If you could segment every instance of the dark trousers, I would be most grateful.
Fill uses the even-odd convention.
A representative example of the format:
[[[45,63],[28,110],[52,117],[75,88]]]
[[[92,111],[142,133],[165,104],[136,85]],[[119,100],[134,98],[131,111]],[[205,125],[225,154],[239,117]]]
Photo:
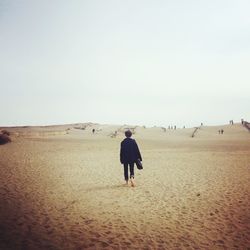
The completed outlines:
[[[130,178],[131,178],[133,177],[134,179],[134,163],[124,163],[124,177],[127,182],[128,180],[128,167],[129,165],[130,173]]]

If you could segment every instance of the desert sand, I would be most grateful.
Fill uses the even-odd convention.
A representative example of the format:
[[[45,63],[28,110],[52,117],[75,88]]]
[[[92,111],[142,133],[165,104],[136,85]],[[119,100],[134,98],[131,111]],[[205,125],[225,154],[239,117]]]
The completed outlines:
[[[14,128],[4,128],[11,132],[12,142],[0,146],[0,249],[54,249],[184,249],[250,249],[250,132],[240,124],[209,127],[203,126],[191,138],[194,128],[171,130],[155,127],[150,128],[130,126],[104,125],[88,123],[58,126]],[[135,131],[133,138],[136,139],[142,153],[144,169],[135,171],[135,187],[124,187],[123,168],[119,161],[120,142],[124,139],[124,130],[129,127]],[[224,128],[224,135],[218,135],[218,130]],[[93,127],[97,131],[92,134]]]

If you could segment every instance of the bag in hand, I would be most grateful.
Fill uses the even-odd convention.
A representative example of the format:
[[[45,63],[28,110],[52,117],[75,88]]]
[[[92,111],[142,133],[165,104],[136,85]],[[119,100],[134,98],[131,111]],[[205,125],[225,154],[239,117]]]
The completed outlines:
[[[141,170],[143,169],[143,166],[141,161],[139,160],[141,159],[137,159],[137,161],[135,162],[138,169]]]

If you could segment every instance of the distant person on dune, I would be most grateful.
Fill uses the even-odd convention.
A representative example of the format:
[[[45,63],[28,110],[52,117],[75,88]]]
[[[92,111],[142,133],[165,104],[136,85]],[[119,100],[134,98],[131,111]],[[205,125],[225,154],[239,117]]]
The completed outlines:
[[[125,133],[126,138],[121,142],[120,155],[120,161],[124,166],[124,176],[127,186],[128,184],[128,179],[129,181],[128,174],[128,165],[129,167],[130,173],[130,177],[131,185],[134,186],[134,164],[138,159],[142,162],[142,158],[137,144],[135,140],[131,138],[132,134],[133,133],[129,130],[128,129]]]

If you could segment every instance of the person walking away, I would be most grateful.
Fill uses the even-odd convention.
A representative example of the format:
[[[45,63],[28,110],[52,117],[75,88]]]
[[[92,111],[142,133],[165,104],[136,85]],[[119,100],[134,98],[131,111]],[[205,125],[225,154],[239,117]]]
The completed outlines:
[[[125,136],[126,138],[121,142],[120,153],[120,161],[122,165],[123,163],[124,169],[124,178],[126,182],[127,186],[128,184],[128,179],[129,181],[128,174],[128,169],[130,172],[130,178],[131,184],[134,188],[135,185],[134,180],[134,164],[139,158],[141,162],[142,160],[142,159],[139,148],[135,140],[131,138],[132,134],[133,133],[129,130],[125,131]]]

